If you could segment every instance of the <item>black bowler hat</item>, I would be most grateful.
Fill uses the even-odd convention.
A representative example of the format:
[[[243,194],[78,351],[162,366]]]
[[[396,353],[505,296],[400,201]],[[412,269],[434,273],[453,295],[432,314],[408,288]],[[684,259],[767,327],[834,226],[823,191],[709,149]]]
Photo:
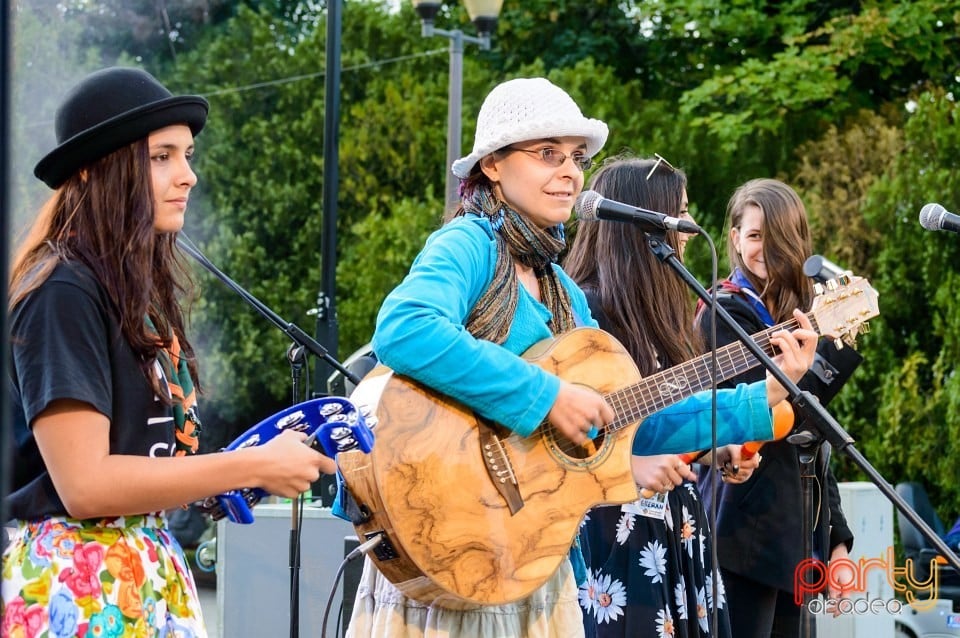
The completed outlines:
[[[68,93],[56,114],[56,133],[58,146],[39,161],[34,170],[34,174],[52,188],[57,188],[76,171],[118,149],[148,136],[151,132],[175,124],[187,124],[195,137],[204,126],[208,110],[208,102],[200,96],[175,96],[146,71],[133,68],[111,67],[90,74]]]

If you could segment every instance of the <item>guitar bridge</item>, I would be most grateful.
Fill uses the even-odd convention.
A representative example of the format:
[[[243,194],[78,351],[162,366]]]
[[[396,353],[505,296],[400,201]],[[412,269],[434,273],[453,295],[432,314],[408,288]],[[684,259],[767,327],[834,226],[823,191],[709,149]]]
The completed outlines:
[[[486,419],[478,417],[478,430],[481,448],[481,454],[490,479],[509,507],[511,514],[516,514],[524,505],[519,489],[513,467],[500,439],[496,435],[496,426]]]

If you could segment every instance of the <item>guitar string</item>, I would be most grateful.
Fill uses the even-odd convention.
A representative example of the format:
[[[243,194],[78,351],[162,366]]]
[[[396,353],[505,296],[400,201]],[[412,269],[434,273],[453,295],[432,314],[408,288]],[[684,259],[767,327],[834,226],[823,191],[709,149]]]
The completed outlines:
[[[664,385],[671,375],[673,387],[689,388],[687,395],[696,393],[709,387],[711,353],[706,353],[696,358],[650,376],[638,382],[603,395],[617,415],[612,423],[590,440],[595,444],[607,432],[616,432],[676,402],[671,397],[673,393],[664,392]],[[757,360],[743,343],[738,342],[718,351],[719,380],[729,379],[757,366]],[[770,357],[775,354],[769,339],[773,333],[783,330],[791,331],[800,327],[796,319],[792,319],[756,334],[754,340]],[[583,446],[574,443],[565,438],[556,437],[554,428],[545,421],[537,427],[534,433],[542,436],[548,434],[553,437],[555,446],[565,455],[575,456],[574,452],[583,450]],[[813,312],[806,314],[815,331],[819,332],[819,325]],[[507,467],[511,467],[504,450],[504,462]],[[506,438],[525,438],[513,433]],[[701,382],[691,384],[691,377]]]

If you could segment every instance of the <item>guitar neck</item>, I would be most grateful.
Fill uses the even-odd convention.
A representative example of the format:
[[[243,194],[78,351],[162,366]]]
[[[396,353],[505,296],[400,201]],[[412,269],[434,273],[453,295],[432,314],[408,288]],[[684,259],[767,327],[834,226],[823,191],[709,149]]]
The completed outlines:
[[[604,395],[618,416],[608,429],[618,430],[643,419],[660,410],[698,392],[712,387],[712,353],[709,352],[696,358],[649,376],[639,382]],[[718,383],[735,377],[759,365],[759,361],[742,342],[736,341],[716,350],[717,368],[716,379]],[[795,329],[800,326],[796,320],[790,320],[750,336],[771,358],[775,353],[770,341],[771,335],[776,332]],[[806,313],[816,332],[821,333],[814,313]]]

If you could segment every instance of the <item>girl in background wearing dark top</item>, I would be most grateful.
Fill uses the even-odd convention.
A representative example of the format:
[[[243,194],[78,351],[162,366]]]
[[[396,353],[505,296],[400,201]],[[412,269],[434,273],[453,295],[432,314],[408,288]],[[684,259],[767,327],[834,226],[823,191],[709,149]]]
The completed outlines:
[[[709,524],[696,488],[696,474],[675,454],[650,456],[635,446],[632,467],[637,487],[660,494],[621,506],[592,508],[582,529],[590,580],[580,591],[587,634],[604,638],[663,635],[687,638],[711,635],[711,615],[714,608]],[[694,327],[694,303],[687,286],[669,267],[659,262],[647,244],[646,235],[638,226],[604,221],[579,223],[564,267],[585,291],[592,313],[601,327],[622,341],[644,377],[691,359],[703,352],[703,340]],[[685,174],[661,159],[610,159],[592,176],[590,187],[607,198],[677,217],[689,217]],[[761,457],[740,461],[738,445],[717,452],[740,468],[726,480],[739,482],[747,479]],[[723,586],[717,583],[718,635],[731,636]],[[681,257],[688,236],[669,231],[665,238]],[[725,413],[728,421],[743,418],[735,409]],[[731,405],[725,393],[719,393],[722,409]]]
[[[175,96],[142,70],[113,67],[90,74],[69,93],[55,115],[58,146],[39,162],[34,173],[56,191],[40,212],[13,261],[9,298],[12,356],[10,385],[15,406],[16,466],[9,507],[16,529],[2,557],[2,636],[206,635],[196,588],[180,546],[166,528],[164,510],[240,487],[261,487],[274,494],[293,497],[334,467],[333,461],[301,443],[305,435],[287,431],[263,445],[226,453],[195,455],[200,426],[194,399],[197,367],[179,301],[190,289],[175,243],[196,177],[190,165],[196,136],[205,124],[208,106],[200,96]]]
[[[764,461],[745,484],[718,484],[716,543],[729,603],[733,635],[739,638],[798,637],[801,609],[793,601],[794,570],[803,558],[801,470],[796,447],[785,441],[775,441],[763,446]],[[749,335],[789,319],[792,308],[811,309],[813,285],[803,273],[802,265],[812,252],[805,206],[791,187],[775,179],[753,179],[738,188],[728,203],[728,256],[733,273],[720,285],[719,302]],[[816,489],[823,491],[816,499],[820,504],[813,541],[814,558],[825,561],[846,558],[854,540],[841,510],[836,481],[828,466],[830,447],[825,442],[818,451]],[[832,339],[822,339],[818,346],[816,363],[798,385],[812,392],[824,405],[836,394],[862,360],[852,347],[837,349]],[[717,347],[735,340],[736,336],[722,323],[717,323]],[[712,473],[701,469],[700,488],[705,500],[710,502]],[[763,368],[756,368],[733,379],[728,384],[755,380],[763,375]],[[710,328],[710,314],[702,311],[700,318],[704,335]],[[835,599],[842,594],[832,588],[826,594]]]

